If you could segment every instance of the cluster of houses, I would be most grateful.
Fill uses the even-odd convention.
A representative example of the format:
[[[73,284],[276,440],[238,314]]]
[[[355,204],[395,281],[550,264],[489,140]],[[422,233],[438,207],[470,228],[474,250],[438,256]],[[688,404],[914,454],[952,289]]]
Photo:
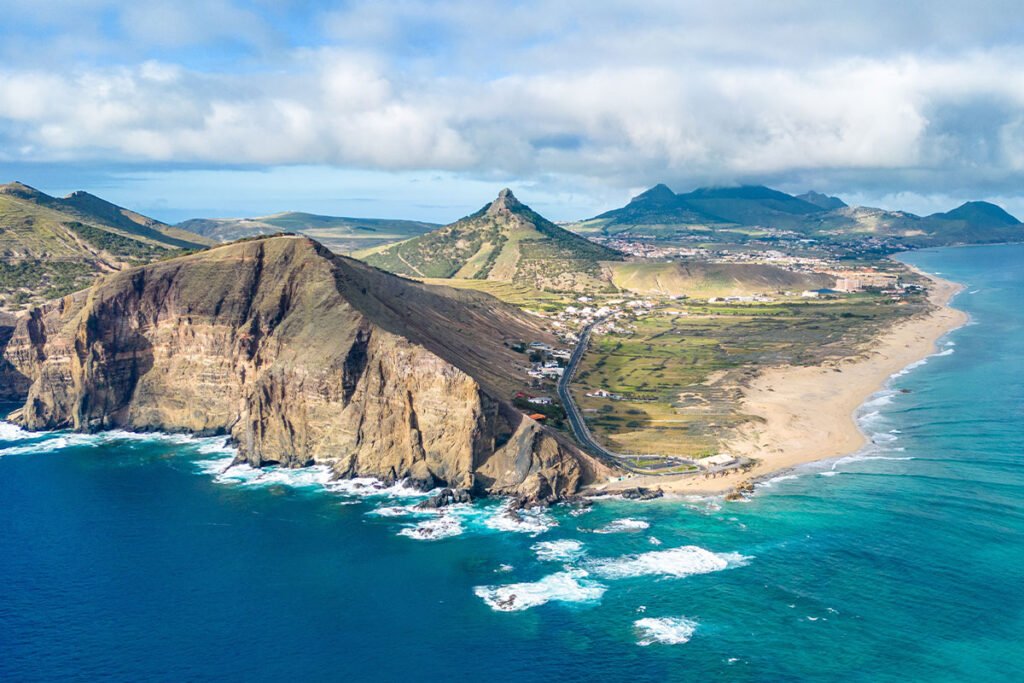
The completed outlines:
[[[530,343],[528,347],[532,358],[537,358],[526,371],[528,375],[536,379],[560,379],[564,373],[564,369],[571,357],[572,353],[569,349],[556,349],[545,343],[536,341]]]

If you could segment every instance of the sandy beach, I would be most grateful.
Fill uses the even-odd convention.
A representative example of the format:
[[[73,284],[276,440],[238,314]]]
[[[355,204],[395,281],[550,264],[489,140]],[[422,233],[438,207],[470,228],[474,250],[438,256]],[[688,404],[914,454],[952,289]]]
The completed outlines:
[[[808,367],[778,367],[765,369],[744,392],[741,411],[761,419],[747,423],[738,435],[724,444],[721,451],[756,459],[757,463],[752,470],[709,479],[702,477],[634,477],[600,487],[605,490],[637,486],[660,487],[666,492],[701,494],[729,491],[744,480],[762,478],[803,463],[828,459],[852,453],[863,447],[867,440],[855,421],[855,412],[871,395],[880,390],[894,373],[934,353],[939,338],[967,321],[966,313],[949,307],[949,302],[962,286],[924,273],[919,273],[931,281],[929,299],[938,308],[897,325],[880,335],[861,356]]]

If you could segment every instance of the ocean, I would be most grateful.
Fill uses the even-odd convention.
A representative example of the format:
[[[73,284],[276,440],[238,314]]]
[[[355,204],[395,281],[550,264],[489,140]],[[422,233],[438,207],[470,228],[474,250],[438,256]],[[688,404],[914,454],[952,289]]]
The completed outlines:
[[[973,320],[943,340],[938,353],[899,374],[861,408],[858,419],[873,443],[858,454],[798,468],[761,484],[749,503],[727,503],[714,499],[598,502],[588,513],[562,507],[509,520],[498,500],[458,507],[441,515],[413,511],[417,496],[401,488],[378,489],[370,481],[331,483],[318,468],[298,471],[227,469],[232,454],[216,439],[126,434],[31,434],[0,424],[0,680],[291,680],[700,681],[1024,681],[1024,283],[1024,245],[923,250],[903,256],[906,261],[967,286],[955,301]]]

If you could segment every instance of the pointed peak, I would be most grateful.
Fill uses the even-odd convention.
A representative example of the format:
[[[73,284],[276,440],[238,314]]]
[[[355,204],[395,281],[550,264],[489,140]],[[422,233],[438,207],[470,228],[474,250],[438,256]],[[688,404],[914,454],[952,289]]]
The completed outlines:
[[[630,203],[637,202],[655,202],[662,203],[675,201],[677,197],[675,193],[666,185],[660,183],[632,198]]]
[[[12,195],[25,199],[40,200],[45,199],[49,199],[49,196],[38,190],[19,181],[15,181],[7,184],[0,185],[0,193]]]
[[[487,210],[487,215],[495,215],[512,213],[523,206],[509,188],[504,188],[499,193],[497,197],[489,206]]]

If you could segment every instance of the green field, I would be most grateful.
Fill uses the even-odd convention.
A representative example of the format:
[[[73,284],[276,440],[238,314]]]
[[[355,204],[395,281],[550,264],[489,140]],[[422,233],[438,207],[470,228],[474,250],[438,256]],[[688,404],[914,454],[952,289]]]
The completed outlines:
[[[879,296],[864,294],[828,301],[790,301],[766,304],[712,305],[692,302],[683,309],[688,315],[664,315],[667,306],[638,320],[633,334],[595,335],[576,375],[573,392],[596,438],[618,452],[699,456],[712,454],[729,431],[750,418],[737,411],[741,388],[761,367],[782,364],[815,365],[827,359],[855,356],[880,328],[927,307],[923,299],[898,306]],[[585,397],[587,393],[601,388],[622,396],[623,400]],[[671,309],[680,310],[680,304],[673,301]]]

